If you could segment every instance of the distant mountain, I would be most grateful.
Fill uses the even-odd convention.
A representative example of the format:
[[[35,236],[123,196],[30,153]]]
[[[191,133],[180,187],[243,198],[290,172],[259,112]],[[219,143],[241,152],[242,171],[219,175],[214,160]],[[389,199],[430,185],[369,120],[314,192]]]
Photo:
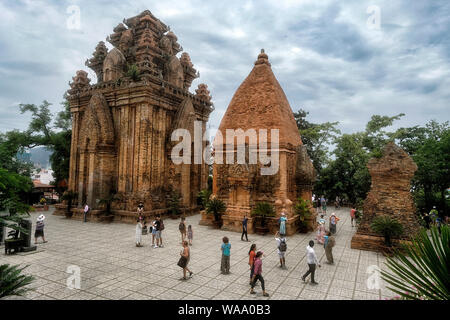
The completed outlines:
[[[48,150],[44,147],[35,147],[29,151],[30,155],[31,162],[33,162],[35,166],[39,164],[41,168],[49,168],[50,166],[49,158],[52,153],[52,152]]]

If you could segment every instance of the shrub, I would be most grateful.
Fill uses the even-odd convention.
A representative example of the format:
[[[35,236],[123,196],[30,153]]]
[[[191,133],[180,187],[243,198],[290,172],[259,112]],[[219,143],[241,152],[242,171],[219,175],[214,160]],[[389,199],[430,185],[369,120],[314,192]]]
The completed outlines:
[[[299,223],[300,231],[301,231],[307,228],[306,219],[307,219],[311,217],[310,206],[311,208],[311,202],[307,200],[301,199],[303,198],[298,198],[296,203],[294,207],[294,210],[297,215],[299,215]]]
[[[221,200],[217,198],[212,198],[214,199],[209,200],[206,205],[206,213],[209,214],[214,214],[215,220],[216,222],[220,221],[222,214],[226,211],[226,207],[225,203]]]
[[[391,240],[393,237],[397,237],[403,234],[403,226],[395,219],[388,216],[377,216],[371,224],[371,229],[375,232],[379,234],[384,236],[386,246],[391,247],[392,245]]]
[[[207,208],[206,207],[207,202],[209,201],[212,193],[212,191],[208,189],[202,189],[198,194],[198,199],[199,199],[203,209]]]
[[[181,213],[180,204],[181,197],[179,193],[175,192],[172,192],[168,200],[168,206],[170,214],[174,216],[178,215]]]
[[[129,77],[134,81],[138,81],[140,78],[140,72],[136,64],[130,64],[132,65],[128,65],[127,76]]]
[[[31,289],[25,287],[28,285],[34,280],[34,276],[24,275],[20,273],[28,266],[21,268],[18,266],[11,266],[8,264],[0,265],[0,298],[14,295],[21,296]]]
[[[261,225],[265,227],[265,222],[268,217],[274,217],[275,215],[275,211],[273,207],[270,203],[264,202],[260,202],[256,204],[256,205],[253,209],[251,215],[253,216],[257,216],[261,218]]]

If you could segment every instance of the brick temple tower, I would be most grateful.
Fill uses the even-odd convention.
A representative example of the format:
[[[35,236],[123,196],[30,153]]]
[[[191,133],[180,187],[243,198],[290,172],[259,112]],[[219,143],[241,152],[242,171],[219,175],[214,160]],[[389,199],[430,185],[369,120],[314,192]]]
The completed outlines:
[[[196,196],[199,190],[206,188],[208,169],[207,164],[174,165],[170,158],[171,146],[171,134],[175,129],[184,128],[192,132],[195,121],[201,121],[203,132],[213,107],[207,85],[201,84],[194,94],[189,91],[192,81],[199,76],[186,51],[177,56],[182,50],[176,35],[147,9],[137,16],[127,19],[115,27],[113,33],[106,39],[114,46],[109,52],[103,41],[98,44],[92,57],[85,64],[96,73],[97,83],[91,85],[86,72],[78,71],[67,94],[73,121],[70,167],[69,190],[78,193],[78,208],[74,212],[81,211],[81,205],[87,202],[93,210],[92,217],[101,216],[102,208],[99,200],[114,196],[112,210],[116,220],[133,221],[138,203],[143,202],[146,215],[167,212],[167,199],[172,192],[180,192],[182,206],[188,211],[196,210]]]
[[[296,232],[298,216],[294,215],[294,206],[299,196],[306,200],[311,200],[312,187],[315,177],[314,169],[311,161],[302,142],[290,105],[281,87],[273,73],[266,53],[261,50],[253,69],[235,93],[220,124],[219,131],[223,138],[221,142],[217,140],[217,134],[214,142],[215,160],[213,167],[213,194],[226,203],[227,210],[223,217],[223,229],[239,231],[244,213],[249,216],[254,206],[259,202],[267,202],[272,204],[278,216],[284,208],[288,215],[287,234]],[[234,163],[230,164],[226,162],[227,144],[227,129],[242,130],[248,133],[252,130],[256,130],[258,142],[262,137],[259,129],[267,129],[268,144],[265,150],[259,144],[255,145],[248,137],[241,141],[247,151],[245,164]],[[279,155],[279,169],[273,174],[268,175],[262,174],[261,168],[268,167],[258,159],[257,163],[250,163],[248,151],[266,151],[272,149],[269,153],[275,150]],[[278,146],[274,148],[270,129],[278,129]],[[211,218],[204,215],[200,224],[209,224]],[[235,139],[233,152],[235,155],[239,147],[239,141]],[[224,159],[224,164],[218,164],[216,159],[222,155]],[[249,219],[249,232],[252,232],[252,219]],[[314,215],[311,220],[315,219]]]

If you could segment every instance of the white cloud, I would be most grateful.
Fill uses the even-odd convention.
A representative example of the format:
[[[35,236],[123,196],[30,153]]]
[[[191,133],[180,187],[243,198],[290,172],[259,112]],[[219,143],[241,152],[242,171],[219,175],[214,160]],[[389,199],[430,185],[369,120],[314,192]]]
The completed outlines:
[[[210,117],[210,128],[217,128],[229,102],[237,88],[252,68],[260,49],[264,48],[269,56],[275,74],[284,89],[294,111],[302,107],[310,112],[311,121],[340,121],[343,132],[352,132],[363,129],[372,114],[393,115],[402,112],[407,114],[398,124],[405,126],[423,124],[433,118],[443,121],[449,120],[450,45],[448,34],[450,30],[450,4],[446,1],[417,1],[413,7],[409,1],[325,1],[216,1],[184,0],[150,1],[146,0],[132,1],[107,0],[93,1],[81,0],[77,1],[9,0],[0,2],[0,45],[2,52],[0,61],[0,131],[26,127],[28,117],[18,112],[17,102],[40,104],[45,98],[54,104],[52,110],[56,111],[64,93],[77,69],[87,70],[91,79],[95,83],[95,74],[83,64],[91,55],[99,41],[104,41],[118,23],[148,8],[177,34],[180,43],[190,56],[201,77],[193,82],[192,91],[201,82],[208,84],[216,110]],[[66,8],[71,5],[79,5],[81,15],[81,30],[68,30],[66,26],[68,15]],[[378,31],[367,28],[367,6],[377,4],[381,11],[381,27]]]

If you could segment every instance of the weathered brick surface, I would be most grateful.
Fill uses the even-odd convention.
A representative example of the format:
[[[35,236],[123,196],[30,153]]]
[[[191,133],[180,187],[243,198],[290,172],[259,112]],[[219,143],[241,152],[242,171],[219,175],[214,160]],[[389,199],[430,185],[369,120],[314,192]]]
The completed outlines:
[[[200,84],[195,95],[189,92],[190,85],[198,75],[187,53],[183,53],[180,60],[177,55],[182,49],[174,33],[147,10],[137,16],[125,20],[117,26],[107,40],[115,47],[109,52],[103,42],[98,43],[92,58],[85,62],[97,74],[97,83],[91,85],[86,72],[78,71],[67,94],[73,119],[70,166],[69,189],[79,194],[75,204],[79,209],[86,201],[92,209],[103,211],[98,201],[112,194],[116,197],[111,206],[117,220],[134,222],[137,204],[143,201],[145,211],[150,215],[167,211],[167,201],[172,191],[178,191],[182,197],[182,205],[188,212],[197,209],[196,198],[197,192],[206,187],[208,168],[206,164],[190,164],[174,165],[171,159],[171,135],[174,129],[186,129],[193,133],[194,121],[201,121],[203,133],[209,116],[213,108],[206,84]],[[127,67],[135,64],[140,73],[134,78],[127,73]]]
[[[352,240],[352,248],[364,248],[368,247],[377,250],[377,245],[382,246],[383,242],[381,237],[370,229],[370,225],[375,217],[382,215],[388,215],[397,219],[404,226],[404,232],[403,239],[407,239],[416,234],[420,228],[413,199],[410,192],[411,180],[417,168],[417,166],[407,153],[393,143],[388,143],[383,151],[383,155],[380,159],[374,158],[369,161],[368,166],[372,181],[371,189],[364,203],[363,216],[359,225],[356,233]]]
[[[244,213],[249,216],[257,202],[268,202],[274,205],[278,218],[284,208],[288,214],[287,234],[296,233],[297,219],[294,213],[294,205],[298,197],[311,201],[311,191],[315,176],[312,163],[304,147],[289,103],[280,85],[272,72],[268,57],[262,50],[253,69],[235,93],[220,124],[219,130],[223,137],[223,141],[214,140],[215,157],[223,156],[224,164],[213,163],[213,193],[227,204],[227,210],[223,219],[223,229],[240,231]],[[247,151],[246,164],[229,164],[225,162],[226,139],[227,129],[241,130],[245,131],[254,129],[260,140],[259,129],[266,129],[269,151],[273,141],[270,133],[271,129],[279,129],[279,147],[275,149],[279,152],[279,171],[273,175],[262,175],[260,170],[262,166],[259,158],[257,164],[250,164],[248,150],[254,148],[259,151],[258,147],[252,144],[251,140],[247,138],[244,144]],[[269,224],[272,233],[277,227],[275,217]],[[211,223],[204,214],[201,224]],[[248,230],[253,233],[253,223],[250,223]],[[236,154],[238,141],[236,139],[234,153]]]

